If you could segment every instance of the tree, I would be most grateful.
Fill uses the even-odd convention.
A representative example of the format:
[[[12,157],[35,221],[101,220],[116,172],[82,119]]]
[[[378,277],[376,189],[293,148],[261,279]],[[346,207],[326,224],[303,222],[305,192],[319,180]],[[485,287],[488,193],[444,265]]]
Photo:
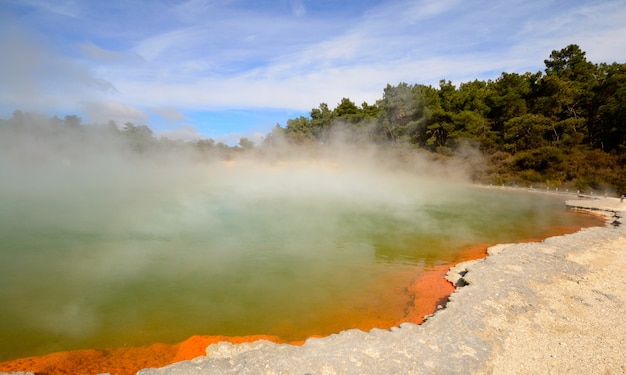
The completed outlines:
[[[130,122],[126,122],[124,126],[122,134],[125,136],[130,144],[130,147],[135,151],[140,153],[145,152],[151,148],[155,145],[155,141],[152,130],[146,125],[142,125],[136,126]]]
[[[301,116],[296,119],[291,119],[287,121],[287,123],[284,134],[287,140],[293,143],[300,144],[313,141],[315,138],[313,135],[310,122],[307,118]]]
[[[370,105],[366,102],[361,103],[361,110],[364,119],[375,119],[380,115],[381,111],[379,107],[376,104]]]
[[[107,124],[107,128],[111,133],[115,134],[119,134],[120,132],[120,130],[116,122],[112,120],[110,120]]]
[[[595,67],[593,63],[587,61],[585,52],[581,50],[577,44],[572,44],[558,51],[554,49],[548,59],[544,60],[546,75],[554,75],[567,80],[582,83],[586,83],[592,80]]]
[[[334,117],[333,111],[331,111],[326,103],[321,103],[318,108],[313,108],[310,113],[310,121],[311,131],[314,137],[320,142],[324,143],[328,141],[330,136],[329,132],[331,128]]]
[[[464,110],[453,115],[451,119],[454,125],[451,135],[452,140],[467,139],[477,142],[482,146],[483,150],[491,149],[493,150],[497,142],[497,133],[493,131],[491,124],[488,118],[476,111]]]
[[[427,86],[419,85],[411,86],[403,82],[395,86],[387,85],[383,93],[383,98],[377,102],[380,113],[377,119],[377,124],[374,132],[381,138],[396,144],[407,142],[412,143],[419,143],[424,141],[424,135],[428,121],[432,112],[428,107],[428,101],[433,99],[432,91],[429,90]]]
[[[239,146],[243,149],[248,150],[253,149],[255,145],[254,142],[245,137],[239,139]]]
[[[552,51],[549,59],[544,60],[546,75],[541,81],[539,87],[539,98],[537,102],[537,108],[541,113],[557,122],[573,118],[583,120],[578,123],[578,127],[569,130],[575,133],[579,131],[585,132],[587,138],[592,145],[594,141],[593,128],[588,128],[588,121],[593,115],[594,111],[592,103],[593,93],[597,85],[597,66],[587,60],[583,51],[577,45],[573,44],[558,51]]]
[[[590,122],[590,137],[591,144],[597,144],[603,151],[612,151],[622,149],[626,149],[626,64],[614,63],[610,65],[604,64],[599,67],[599,73],[600,81],[593,97],[593,107],[597,109]]]
[[[286,131],[277,123],[272,130],[265,138],[262,143],[267,146],[274,147],[284,146],[287,142],[285,135]]]
[[[490,109],[486,101],[490,93],[486,82],[477,80],[460,84],[458,91],[454,95],[454,102],[457,111],[473,111],[483,116],[487,115]]]
[[[499,78],[489,84],[490,95],[486,99],[486,103],[489,108],[489,117],[492,121],[495,132],[496,131],[502,132],[504,123],[512,118],[522,116],[528,113],[529,109],[529,105],[528,101],[532,91],[532,85],[540,77],[541,73],[534,75],[530,73],[526,73],[522,75],[515,73],[509,73],[503,72]]]
[[[82,119],[79,117],[75,115],[66,115],[64,118],[64,125],[68,127],[75,128],[76,128],[80,127]]]
[[[526,114],[528,115],[516,117],[505,122],[504,138],[506,151],[517,152],[541,147],[549,145],[544,135],[549,132],[551,120],[541,115]]]
[[[457,91],[455,85],[452,84],[451,81],[440,80],[439,85],[439,95],[440,99],[441,107],[445,112],[453,112],[457,110],[456,101],[456,93]]]
[[[333,113],[336,118],[340,118],[342,121],[351,122],[355,122],[359,121],[361,117],[360,114],[360,110],[355,103],[348,98],[342,98],[341,102],[338,105],[334,110]]]
[[[449,83],[442,82],[442,88],[444,86],[446,106],[450,110],[444,111],[436,117],[442,118],[438,122],[440,125],[433,124],[429,126],[435,137],[434,143],[439,147],[447,147],[452,145],[458,139],[468,139],[477,141],[489,138],[491,130],[490,120],[486,117],[490,109],[487,102],[490,92],[486,83],[482,81],[475,80],[471,82],[465,83],[460,85],[458,90],[452,91],[453,86]]]
[[[545,61],[545,72],[528,73],[503,73],[494,81],[473,81],[462,83],[457,87],[448,80],[441,80],[438,87],[403,83],[393,86],[389,84],[384,88],[382,98],[372,106],[364,102],[360,107],[346,97],[332,110],[324,103],[310,111],[310,119],[302,117],[288,121],[285,130],[278,125],[265,141],[284,135],[293,143],[319,142],[326,144],[335,133],[336,126],[341,123],[347,131],[342,133],[345,139],[356,140],[355,134],[364,135],[380,144],[391,145],[410,144],[436,153],[452,155],[454,150],[468,143],[479,145],[489,166],[482,170],[481,178],[502,182],[509,181],[544,183],[549,180],[572,185],[593,187],[609,184],[626,189],[626,93],[626,65],[617,63],[597,65],[587,61],[585,52],[573,44],[559,50],[554,50]],[[357,132],[352,130],[364,128],[368,132]],[[601,157],[612,162],[600,163]],[[594,159],[593,163],[586,162],[587,157]],[[374,124],[372,129],[363,124]]]
[[[203,153],[205,153],[211,151],[215,148],[215,140],[211,138],[207,139],[200,139],[195,142],[194,145],[197,150]]]

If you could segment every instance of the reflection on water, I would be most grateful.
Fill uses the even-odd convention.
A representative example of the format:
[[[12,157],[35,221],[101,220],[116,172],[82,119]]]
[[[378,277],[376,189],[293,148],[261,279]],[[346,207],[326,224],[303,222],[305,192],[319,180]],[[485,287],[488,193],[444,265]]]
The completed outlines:
[[[567,212],[559,196],[448,186],[409,179],[395,181],[356,179],[361,185],[354,185],[355,175],[336,175],[336,170],[321,169],[314,177],[291,170],[288,178],[276,174],[263,179],[246,169],[247,179],[232,176],[232,170],[225,169],[209,178],[187,177],[177,182],[154,181],[154,175],[143,185],[141,176],[118,178],[112,183],[107,176],[76,184],[58,178],[44,190],[23,188],[28,184],[8,185],[1,191],[3,204],[0,218],[0,360],[79,348],[145,345],[154,342],[178,342],[194,334],[209,335],[270,334],[293,340],[349,327],[328,326],[338,316],[364,320],[373,314],[392,321],[402,318],[403,290],[424,271],[458,259],[460,250],[474,243],[508,242],[544,236],[552,226],[586,225],[587,216]],[[34,185],[43,182],[32,177]]]

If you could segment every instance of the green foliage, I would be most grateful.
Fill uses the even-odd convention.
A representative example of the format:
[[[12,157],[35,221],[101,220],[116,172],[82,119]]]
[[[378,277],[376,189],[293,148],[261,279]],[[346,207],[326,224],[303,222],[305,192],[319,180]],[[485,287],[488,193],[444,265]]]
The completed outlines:
[[[500,77],[494,82],[490,82],[488,86],[489,94],[485,99],[485,103],[489,106],[489,111],[488,115],[492,122],[492,129],[496,132],[501,132],[504,128],[504,124],[507,120],[527,114],[530,106],[529,101],[533,87],[538,77],[529,73],[522,75],[515,73],[502,73]]]
[[[353,101],[347,98],[343,98],[337,107],[333,111],[333,115],[338,118],[342,118],[344,121],[353,122],[358,122],[361,117],[360,110]]]
[[[312,109],[310,113],[311,120],[310,121],[311,131],[314,137],[321,142],[328,142],[330,135],[330,130],[333,122],[334,116],[333,111],[331,111],[326,103],[321,103],[318,108]]]
[[[124,126],[122,134],[130,145],[133,150],[137,152],[145,152],[154,147],[155,141],[152,130],[148,126],[144,125],[136,126],[128,121]]]
[[[276,124],[270,133],[264,138],[263,142],[263,146],[268,147],[276,147],[284,145],[286,142],[284,132],[285,134],[285,130],[278,124]]]
[[[251,141],[247,138],[246,137],[242,137],[239,141],[239,145],[242,149],[247,150],[253,149],[255,145],[253,141]]]
[[[592,120],[593,139],[601,149],[609,151],[622,151],[626,144],[626,64],[619,64],[615,63],[610,65],[601,65],[599,68],[600,83],[595,91],[595,99],[594,104],[597,109]]]
[[[301,144],[313,141],[314,139],[313,132],[312,132],[310,120],[302,116],[298,117],[300,118],[295,119],[291,119],[287,121],[287,123],[284,134],[287,140],[293,143],[297,144]]]
[[[516,154],[514,158],[514,164],[520,171],[525,170],[533,170],[537,172],[545,172],[559,165],[564,159],[564,153],[561,149],[551,146],[545,146],[538,148],[525,151]],[[554,169],[552,172],[555,173]]]
[[[504,149],[513,152],[523,151],[546,146],[548,143],[546,136],[550,129],[550,120],[544,116],[539,114],[526,114],[526,115],[515,117],[505,122],[504,127]]]
[[[405,145],[444,155],[454,155],[456,150],[469,144],[476,145],[486,155],[487,165],[471,174],[482,182],[527,184],[569,187],[598,188],[611,185],[619,191],[625,192],[626,110],[626,65],[618,63],[597,65],[587,61],[585,52],[573,44],[559,50],[554,50],[545,61],[545,73],[503,73],[494,81],[471,81],[455,86],[451,81],[441,80],[438,88],[418,84],[412,85],[402,82],[395,86],[387,85],[375,106],[364,104],[360,108],[350,99],[344,97],[333,111],[324,103],[311,111],[310,119],[300,118],[288,123],[285,131],[290,134],[289,141],[297,143],[312,139],[324,144],[333,137],[333,128],[341,124],[352,129],[365,128],[367,137],[373,142],[398,147]],[[601,160],[610,160],[609,164],[601,164]]]
[[[401,82],[397,87],[389,85],[384,89],[383,98],[376,103],[380,110],[374,131],[377,141],[385,140],[395,145],[402,143],[408,143],[420,145],[425,145],[432,136],[427,131],[434,112],[439,108],[439,100],[432,88],[421,85],[409,85]]]

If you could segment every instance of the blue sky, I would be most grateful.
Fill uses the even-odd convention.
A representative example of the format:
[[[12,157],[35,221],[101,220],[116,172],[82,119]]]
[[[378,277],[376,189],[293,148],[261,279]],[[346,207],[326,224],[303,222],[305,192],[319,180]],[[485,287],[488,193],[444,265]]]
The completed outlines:
[[[475,79],[495,79],[503,72],[541,71],[551,51],[577,43],[592,62],[626,62],[626,0],[607,1],[553,0],[343,0],[71,0],[0,0],[0,116],[7,118],[16,108],[58,115],[79,114],[85,123],[104,123],[110,120],[149,125],[156,133],[173,138],[190,139],[209,137],[232,143],[244,136],[257,140],[276,124],[305,114],[325,101],[332,109],[346,96],[359,105],[365,101],[372,104],[381,97],[384,86],[401,82],[437,85],[442,78],[457,84]]]

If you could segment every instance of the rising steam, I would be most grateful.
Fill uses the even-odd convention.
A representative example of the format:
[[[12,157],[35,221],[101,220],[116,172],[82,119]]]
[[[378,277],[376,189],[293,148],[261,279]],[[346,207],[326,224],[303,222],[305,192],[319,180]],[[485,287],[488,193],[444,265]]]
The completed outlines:
[[[502,200],[475,205],[476,191],[469,190],[463,164],[438,161],[411,150],[387,149],[364,143],[332,142],[326,145],[292,146],[282,142],[219,154],[183,143],[156,142],[140,128],[121,132],[117,126],[78,125],[73,117],[54,121],[29,114],[16,114],[11,120],[0,123],[0,236],[3,240],[0,253],[0,320],[5,322],[0,341],[11,345],[1,347],[0,358],[60,349],[53,343],[65,341],[70,348],[141,344],[158,341],[176,342],[194,334],[275,334],[297,338],[298,332],[314,331],[314,325],[331,311],[368,311],[367,303],[386,307],[387,281],[397,269],[382,266],[396,263],[407,275],[454,258],[451,250],[482,239],[487,226],[500,233],[511,232],[518,222],[495,214],[495,222],[486,225],[487,211],[501,210]],[[512,203],[528,207],[544,203],[518,199]],[[16,334],[33,339],[18,342]]]

